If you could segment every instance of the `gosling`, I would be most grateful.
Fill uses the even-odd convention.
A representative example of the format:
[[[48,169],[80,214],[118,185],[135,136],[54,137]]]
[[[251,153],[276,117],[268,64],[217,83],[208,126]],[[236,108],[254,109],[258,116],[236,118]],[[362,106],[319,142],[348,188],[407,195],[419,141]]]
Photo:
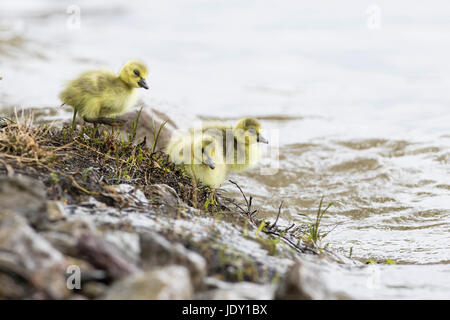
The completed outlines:
[[[244,171],[252,168],[257,164],[259,157],[259,148],[258,143],[263,143],[268,144],[268,140],[261,135],[262,128],[260,123],[257,119],[247,117],[239,120],[234,127],[228,124],[221,122],[212,122],[204,124],[201,129],[191,129],[191,132],[195,132],[198,130],[206,134],[212,135],[221,141],[220,147],[222,150],[222,154],[226,164],[227,171]]]
[[[180,138],[171,140],[167,147],[167,152],[172,162],[179,164],[183,164],[186,171],[196,182],[200,181],[203,184],[215,188],[219,187],[226,177],[226,169],[221,152],[216,152],[216,141],[214,137],[206,134],[202,135],[194,136],[188,133]]]
[[[138,97],[137,88],[141,88],[150,89],[146,82],[147,72],[147,68],[145,64],[139,61],[128,61],[122,68],[118,75],[108,70],[102,70],[88,71],[82,74],[77,78],[68,83],[67,87],[61,92],[59,96],[62,102],[73,107],[74,111],[73,115],[72,130],[75,128],[75,123],[77,112],[87,122],[92,123],[95,127],[99,124],[105,124],[113,127],[117,126],[121,126],[127,121],[114,118],[115,116],[120,115],[126,112],[137,103]]]

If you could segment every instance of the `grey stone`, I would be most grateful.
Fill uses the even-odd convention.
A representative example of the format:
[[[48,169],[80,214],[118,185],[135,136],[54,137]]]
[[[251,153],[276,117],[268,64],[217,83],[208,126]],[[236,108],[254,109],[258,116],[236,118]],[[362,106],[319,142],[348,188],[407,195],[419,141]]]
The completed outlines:
[[[209,289],[198,294],[196,298],[202,300],[269,300],[274,298],[274,285],[268,284],[259,284],[248,282],[240,282],[234,283],[226,282],[213,278],[205,278],[205,286]]]
[[[82,285],[81,291],[83,295],[87,297],[88,298],[93,299],[97,298],[101,296],[107,291],[108,287],[108,286],[102,283],[98,282],[89,282],[87,283]]]
[[[83,257],[91,264],[99,269],[107,271],[110,276],[114,279],[122,279],[141,271],[137,265],[127,260],[115,246],[109,243],[102,238],[92,234],[86,233],[79,237],[77,246],[80,254]]]
[[[284,300],[312,300],[313,298],[312,292],[308,289],[309,285],[305,282],[312,281],[316,281],[311,279],[305,279],[304,271],[305,271],[302,263],[298,262],[292,265],[281,280],[275,293],[275,299]]]
[[[156,150],[164,150],[170,140],[173,130],[177,129],[176,124],[171,120],[169,116],[156,109],[151,109],[147,105],[141,112],[138,125],[136,129],[136,134],[135,141],[140,142],[146,137],[146,141],[148,146],[152,147],[154,139],[153,130],[155,128],[157,133],[164,120],[167,122],[161,131],[156,144]],[[127,120],[126,124],[121,129],[122,132],[127,132],[130,134],[133,132],[132,127],[132,122],[136,121],[139,110],[133,110],[120,117],[122,119]],[[128,136],[127,134],[123,134],[124,138]]]
[[[168,266],[163,268],[135,274],[124,279],[114,284],[107,292],[103,298],[109,300],[185,300],[193,298],[193,289],[190,277],[189,272],[185,267],[179,266]]]
[[[53,231],[62,233],[78,238],[86,233],[93,234],[100,234],[100,233],[94,222],[92,220],[85,217],[80,217],[76,218],[73,218],[69,220],[62,221],[58,221],[54,223],[45,226],[45,231]]]
[[[53,248],[50,243],[38,234],[28,225],[23,217],[19,216],[12,212],[8,211],[0,211],[0,250],[8,251],[14,253],[19,257],[20,265],[29,271],[50,267],[63,261],[63,257],[60,252]]]
[[[171,243],[162,236],[156,233],[148,231],[148,232],[141,233],[140,237],[142,265],[144,269],[148,269],[159,266],[163,266],[172,264],[181,265],[185,267],[189,270],[193,283],[196,288],[200,287],[207,272],[205,259],[197,253],[187,249],[182,244],[176,243]]]
[[[0,299],[20,299],[25,297],[29,295],[30,288],[26,285],[24,285],[24,281],[21,279],[17,279],[17,275],[15,278],[9,274],[4,273],[0,273]],[[0,260],[0,267],[3,263]]]
[[[149,197],[152,203],[156,204],[165,205],[175,208],[179,206],[184,204],[179,197],[176,192],[173,188],[165,184],[153,184],[148,186],[146,190]]]
[[[78,241],[76,237],[66,233],[54,231],[46,231],[40,233],[51,245],[65,255],[75,257],[79,255],[77,245]]]
[[[36,225],[46,222],[47,218],[47,210],[46,189],[42,182],[23,176],[15,176],[13,177],[0,177],[0,202],[2,210],[9,210],[18,214],[26,218],[31,224]]]
[[[44,238],[63,254],[72,257],[78,257],[81,255],[78,244],[80,238],[85,234],[100,235],[101,233],[97,228],[92,220],[85,217],[80,217],[78,218],[69,218],[69,220],[56,221],[45,225],[40,233]]]
[[[40,234],[57,249],[65,255],[76,257],[80,255],[78,245],[78,241],[85,233],[98,235],[100,232],[92,221],[83,217],[68,220],[56,221],[52,223],[45,224],[42,229]]]
[[[58,251],[47,241],[30,227],[24,217],[18,215],[10,211],[0,211],[0,270],[5,269],[21,277],[28,282],[30,286],[41,292],[46,296],[52,298],[61,298],[67,295],[67,289],[65,283],[64,274],[65,260],[62,254]]]
[[[47,201],[47,217],[48,221],[53,222],[62,220],[66,219],[66,215],[67,216],[65,211],[64,206],[60,201]]]
[[[104,232],[103,236],[105,240],[115,246],[121,253],[124,256],[135,264],[139,263],[140,259],[140,254],[141,250],[140,247],[140,239],[138,234],[134,233],[127,232],[121,231],[117,231],[108,231]]]

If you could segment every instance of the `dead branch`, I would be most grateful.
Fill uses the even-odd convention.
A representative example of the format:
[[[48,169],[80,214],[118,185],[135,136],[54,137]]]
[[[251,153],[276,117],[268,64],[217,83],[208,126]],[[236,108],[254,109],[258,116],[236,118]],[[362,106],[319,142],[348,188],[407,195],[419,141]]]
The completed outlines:
[[[283,202],[281,202],[279,207],[277,216],[275,221],[269,228],[269,230],[273,229],[276,225],[280,216],[281,212],[281,207],[282,209]]]
[[[267,234],[278,237],[282,241],[293,248],[297,251],[303,253],[308,252],[316,254],[318,253],[312,248],[305,246],[302,247],[298,245],[293,241],[289,238],[296,238],[294,234],[288,231],[297,225],[293,222],[288,228],[282,229],[276,226],[278,222],[279,218],[281,214],[281,210],[283,203],[282,201],[279,207],[277,216],[275,222],[267,228],[263,228],[261,231]],[[252,211],[251,207],[253,198],[249,196],[249,201],[243,191],[241,187],[235,182],[228,180],[238,188],[243,196],[246,203],[247,208],[246,210],[232,200],[227,198],[227,200],[238,208],[241,212],[243,214],[247,216],[252,224],[257,227],[260,225],[261,221],[254,221],[253,217],[257,210]]]

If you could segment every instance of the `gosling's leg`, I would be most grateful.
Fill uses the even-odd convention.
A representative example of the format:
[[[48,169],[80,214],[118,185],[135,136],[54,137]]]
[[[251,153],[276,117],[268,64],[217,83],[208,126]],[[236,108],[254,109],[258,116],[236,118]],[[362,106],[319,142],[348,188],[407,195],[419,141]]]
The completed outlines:
[[[76,126],[76,122],[77,108],[75,107],[74,109],[73,118],[71,132],[73,132]]]
[[[100,129],[98,124],[97,123],[93,123],[94,133],[94,137],[98,138],[99,136],[100,138]]]

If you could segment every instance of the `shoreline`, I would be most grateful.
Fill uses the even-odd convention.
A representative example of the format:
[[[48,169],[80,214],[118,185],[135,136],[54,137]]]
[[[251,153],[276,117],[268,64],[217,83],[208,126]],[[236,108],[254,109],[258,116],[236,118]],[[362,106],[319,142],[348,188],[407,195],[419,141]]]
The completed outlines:
[[[194,186],[190,178],[161,152],[155,151],[128,135],[127,143],[116,133],[104,131],[97,138],[89,126],[72,133],[68,127],[35,126],[30,118],[4,125],[0,130],[0,186],[2,190],[0,224],[0,248],[8,248],[18,258],[12,263],[0,255],[0,275],[0,279],[11,285],[0,291],[0,297],[18,299],[279,299],[313,299],[317,293],[304,291],[301,278],[294,276],[301,268],[301,261],[306,255],[345,264],[337,255],[316,246],[304,226],[280,227],[276,222],[259,219],[242,190],[244,200],[227,198],[219,189],[217,193],[217,203],[211,202],[211,191],[208,187]],[[70,266],[80,271],[79,288],[69,289],[68,281],[75,275],[67,271]],[[21,267],[27,261],[33,268]],[[30,280],[17,282],[17,277]],[[11,239],[13,226],[16,237]]]

